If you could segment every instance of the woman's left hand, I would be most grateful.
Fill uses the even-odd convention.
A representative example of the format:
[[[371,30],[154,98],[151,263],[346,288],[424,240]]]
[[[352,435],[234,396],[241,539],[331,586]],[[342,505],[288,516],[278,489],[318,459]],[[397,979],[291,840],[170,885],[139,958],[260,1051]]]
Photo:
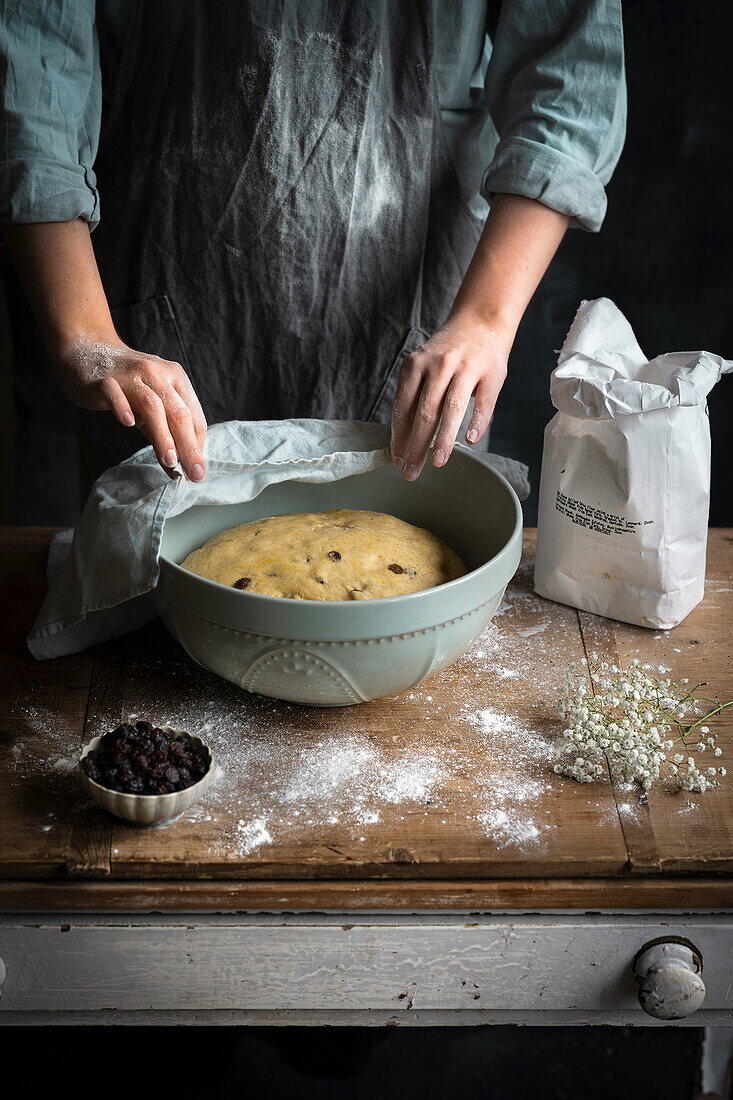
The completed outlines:
[[[485,322],[459,315],[451,317],[425,344],[407,357],[402,365],[393,407],[390,451],[394,462],[408,481],[416,480],[423,467],[435,436],[430,459],[433,467],[441,467],[447,462],[471,397],[475,397],[473,412],[465,437],[469,444],[478,442],[487,429],[499,393],[506,377],[511,336]]]

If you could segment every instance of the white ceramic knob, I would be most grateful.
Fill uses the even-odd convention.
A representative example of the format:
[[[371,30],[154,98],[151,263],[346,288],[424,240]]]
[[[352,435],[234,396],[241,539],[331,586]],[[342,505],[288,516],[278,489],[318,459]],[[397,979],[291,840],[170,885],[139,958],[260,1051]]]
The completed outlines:
[[[672,940],[656,940],[644,946],[634,960],[634,975],[639,987],[638,998],[642,1009],[652,1017],[664,1020],[680,1019],[691,1015],[702,1005],[705,995],[705,986],[701,976],[702,960],[700,953],[694,946]]]

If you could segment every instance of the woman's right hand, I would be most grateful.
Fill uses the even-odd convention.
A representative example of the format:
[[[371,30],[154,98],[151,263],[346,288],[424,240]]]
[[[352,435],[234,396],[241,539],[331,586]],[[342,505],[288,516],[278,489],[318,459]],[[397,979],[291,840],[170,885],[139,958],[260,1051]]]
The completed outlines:
[[[53,348],[51,357],[56,377],[65,396],[80,407],[92,410],[109,410],[123,426],[139,428],[153,446],[160,465],[169,475],[179,460],[188,479],[197,483],[205,477],[203,455],[206,421],[195,391],[181,364],[130,349],[114,334],[111,339],[98,339],[82,336]]]
[[[87,223],[79,218],[70,221],[22,224],[4,223],[1,227],[44,337],[51,362],[63,393],[75,404],[90,410],[110,410],[122,425],[139,428],[152,444],[161,467],[169,474],[179,460],[188,479],[201,482],[205,475],[203,456],[206,422],[194,388],[180,364],[128,348],[116,334],[98,270]]]

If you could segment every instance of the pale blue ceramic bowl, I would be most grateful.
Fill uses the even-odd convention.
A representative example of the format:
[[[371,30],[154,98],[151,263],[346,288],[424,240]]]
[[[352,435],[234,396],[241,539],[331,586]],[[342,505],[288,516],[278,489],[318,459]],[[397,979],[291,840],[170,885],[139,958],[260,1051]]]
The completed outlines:
[[[521,558],[522,516],[519,500],[507,481],[466,448],[458,447],[443,470],[426,466],[417,482],[408,484],[392,465],[330,483],[289,482],[268,487],[253,501],[238,505],[196,506],[165,523],[161,547],[161,574],[154,597],[157,610],[171,633],[197,663],[249,691],[310,706],[350,705],[407,690],[455,661],[484,630],[497,609]],[[387,512],[435,533],[460,554],[470,572],[460,578],[425,591],[375,600],[322,602],[277,598],[236,590],[205,579],[180,568],[185,557],[219,531],[252,520],[280,513],[328,510],[350,508]]]

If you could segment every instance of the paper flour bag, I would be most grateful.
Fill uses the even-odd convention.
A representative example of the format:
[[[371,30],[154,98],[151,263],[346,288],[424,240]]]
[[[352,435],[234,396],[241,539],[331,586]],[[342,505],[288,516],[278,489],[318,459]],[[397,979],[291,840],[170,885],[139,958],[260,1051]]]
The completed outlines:
[[[705,398],[722,374],[733,370],[733,362],[703,351],[664,354],[649,362],[638,345],[629,324],[613,302],[606,298],[581,304],[551,376],[551,400],[558,411],[545,430],[539,501],[535,588],[539,595],[586,610],[645,627],[670,628],[681,622],[703,597],[710,481],[710,433]]]

